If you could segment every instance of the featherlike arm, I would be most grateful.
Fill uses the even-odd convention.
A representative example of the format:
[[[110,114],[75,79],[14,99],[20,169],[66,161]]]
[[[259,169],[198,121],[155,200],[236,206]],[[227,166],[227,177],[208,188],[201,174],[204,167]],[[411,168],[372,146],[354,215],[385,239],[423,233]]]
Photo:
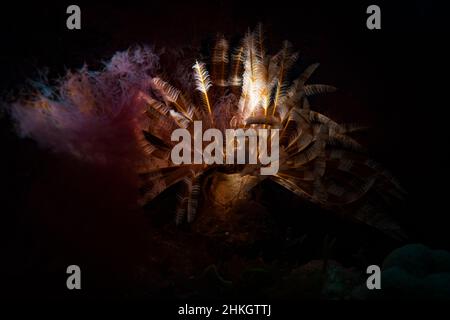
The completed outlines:
[[[274,99],[272,115],[275,115],[276,110],[279,102],[282,97],[285,93],[285,76],[287,71],[297,59],[298,55],[297,53],[291,53],[291,46],[289,42],[285,41],[281,52],[279,56],[274,59],[280,59],[279,64],[279,70],[276,82],[276,89]]]
[[[174,87],[168,83],[159,78],[153,78],[153,82],[157,89],[162,93],[165,100],[173,104],[176,108],[178,112],[179,112],[190,121],[192,121],[192,116],[189,115],[189,108],[184,105],[182,97],[180,90]]]
[[[196,82],[196,89],[202,93],[202,97],[204,101],[207,108],[208,113],[211,117],[212,114],[211,107],[208,95],[208,91],[211,86],[211,82],[207,71],[204,64],[197,61],[196,62],[193,67],[194,71],[195,71],[194,75]]]
[[[223,87],[227,86],[228,84],[226,77],[227,75],[227,69],[229,60],[228,53],[229,46],[227,40],[221,36],[216,42],[213,52],[212,61],[212,81],[216,86]]]

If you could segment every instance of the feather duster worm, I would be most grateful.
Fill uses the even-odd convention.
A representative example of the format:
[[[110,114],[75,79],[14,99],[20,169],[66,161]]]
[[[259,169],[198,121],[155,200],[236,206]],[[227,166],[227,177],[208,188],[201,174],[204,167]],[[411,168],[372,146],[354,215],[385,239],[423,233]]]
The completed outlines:
[[[248,32],[236,49],[231,49],[226,39],[220,35],[213,49],[210,63],[212,72],[210,77],[205,62],[192,60],[192,76],[186,76],[186,72],[162,72],[158,55],[148,48],[139,48],[116,54],[103,70],[95,72],[84,69],[66,75],[57,86],[37,91],[29,100],[17,102],[11,109],[21,134],[35,139],[39,143],[56,151],[68,153],[87,161],[104,162],[126,162],[141,179],[141,205],[148,203],[169,187],[179,185],[178,206],[175,214],[177,223],[194,220],[205,179],[217,173],[232,173],[246,192],[264,179],[269,179],[293,193],[324,208],[334,210],[348,217],[370,225],[394,237],[404,236],[402,231],[382,209],[382,203],[394,198],[402,198],[405,193],[393,176],[365,155],[363,147],[347,134],[359,127],[339,124],[321,113],[311,110],[308,98],[313,95],[335,91],[334,86],[306,83],[319,64],[310,65],[295,81],[289,81],[287,76],[298,55],[286,41],[278,53],[271,55],[264,49],[262,27],[253,32]],[[194,121],[202,121],[204,130],[215,127],[221,130],[243,128],[280,128],[280,150],[279,171],[274,175],[261,177],[254,165],[174,164],[169,157],[172,148],[171,133],[179,127],[193,131]],[[376,194],[376,202],[369,196],[369,192]],[[173,78],[175,74],[182,75],[185,79]]]

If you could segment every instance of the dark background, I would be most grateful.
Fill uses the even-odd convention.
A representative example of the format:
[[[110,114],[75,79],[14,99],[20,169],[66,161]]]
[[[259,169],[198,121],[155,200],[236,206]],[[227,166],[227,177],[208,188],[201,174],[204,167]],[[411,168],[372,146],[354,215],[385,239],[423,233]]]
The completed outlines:
[[[55,78],[86,63],[91,68],[98,68],[117,51],[135,44],[152,44],[157,47],[199,45],[206,54],[217,31],[236,39],[259,22],[264,23],[270,48],[275,52],[283,40],[288,39],[300,53],[299,69],[314,61],[322,63],[312,80],[334,85],[340,89],[334,97],[315,100],[316,109],[325,110],[339,121],[368,123],[372,128],[363,139],[372,157],[379,161],[399,179],[409,194],[405,204],[396,210],[395,215],[410,237],[406,242],[421,242],[433,248],[450,249],[448,226],[448,140],[447,99],[438,99],[438,95],[446,93],[448,56],[445,50],[450,33],[445,18],[446,8],[435,1],[372,2],[382,7],[382,29],[371,31],[366,28],[366,8],[372,1],[349,4],[338,1],[331,2],[298,0],[294,2],[276,1],[271,3],[236,1],[147,1],[143,3],[79,3],[82,13],[82,29],[69,31],[65,27],[67,3],[50,4],[39,1],[33,4],[14,2],[0,7],[0,88],[6,103],[16,96],[29,78],[36,78],[40,69],[48,68],[50,77]],[[107,168],[94,168],[39,148],[31,140],[17,138],[7,113],[1,115],[0,191],[2,275],[6,281],[2,294],[12,297],[59,297],[65,294],[65,265],[81,264],[91,296],[120,295],[124,288],[141,296],[146,289],[136,288],[130,266],[145,265],[150,256],[164,256],[156,267],[159,277],[147,281],[159,287],[173,262],[164,261],[166,253],[148,244],[149,224],[143,212],[128,209],[127,202],[132,196],[127,188],[126,172],[117,172]],[[295,211],[302,217],[300,231],[311,234],[308,257],[313,258],[325,234],[337,237],[336,260],[352,262],[350,255],[361,249],[369,261],[379,263],[386,253],[402,244],[365,227],[351,224],[308,207],[303,211],[298,202],[286,201],[286,195],[274,193],[271,209],[281,227],[297,219],[286,216]],[[214,245],[183,231],[170,233],[171,240],[195,247],[192,251],[214,250]],[[192,252],[191,260],[197,259],[198,270],[221,258],[220,254],[203,256]],[[268,260],[277,250],[276,245],[266,246]],[[225,248],[224,255],[235,249]]]

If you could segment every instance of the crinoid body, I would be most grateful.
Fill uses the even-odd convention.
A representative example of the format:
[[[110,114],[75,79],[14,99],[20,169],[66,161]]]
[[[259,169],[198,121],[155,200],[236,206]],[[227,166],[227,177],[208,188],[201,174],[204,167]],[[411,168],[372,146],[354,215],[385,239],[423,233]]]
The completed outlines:
[[[299,77],[292,81],[287,73],[299,57],[288,42],[284,42],[280,51],[273,55],[265,51],[262,28],[258,27],[255,31],[247,33],[236,49],[231,49],[227,40],[220,36],[214,45],[210,62],[191,61],[191,70],[179,66],[172,68],[163,65],[158,56],[148,49],[139,49],[117,54],[101,72],[91,72],[84,69],[68,75],[61,83],[56,94],[38,93],[30,102],[17,104],[13,110],[22,132],[49,146],[85,159],[99,161],[125,161],[141,179],[141,205],[147,204],[172,185],[179,189],[176,223],[193,222],[201,195],[216,192],[216,198],[232,204],[231,199],[243,197],[262,180],[270,180],[293,193],[321,207],[339,212],[344,216],[370,225],[392,236],[402,236],[402,231],[383,210],[384,204],[403,197],[404,192],[395,179],[377,163],[367,157],[362,146],[348,134],[362,128],[354,125],[341,125],[324,115],[311,109],[308,98],[313,95],[335,91],[334,86],[306,83],[319,64],[308,66]],[[175,163],[170,154],[178,142],[172,140],[172,133],[181,127],[193,135],[196,121],[202,122],[202,132],[214,128],[225,134],[227,129],[279,129],[279,156],[276,174],[262,175],[260,170],[265,164],[225,163]],[[216,174],[227,174],[229,188],[223,188],[207,182]],[[227,156],[220,153],[219,158]]]

